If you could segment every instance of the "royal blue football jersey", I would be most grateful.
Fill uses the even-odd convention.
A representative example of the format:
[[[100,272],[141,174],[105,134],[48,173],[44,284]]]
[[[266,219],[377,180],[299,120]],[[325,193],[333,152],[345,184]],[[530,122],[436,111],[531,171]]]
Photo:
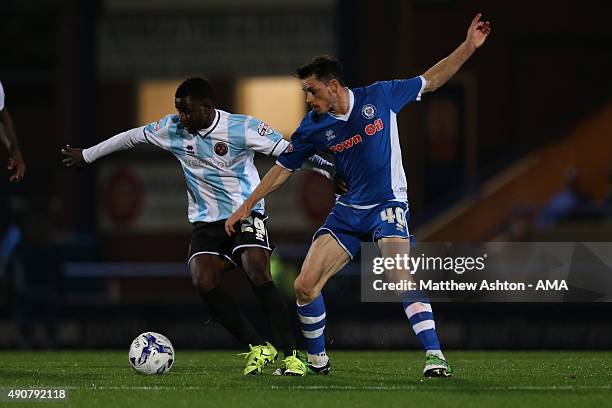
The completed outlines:
[[[277,164],[292,171],[301,167],[304,160],[318,151],[331,152],[334,157],[337,174],[348,183],[348,192],[339,198],[338,203],[359,208],[372,206],[390,200],[407,201],[407,184],[402,162],[396,116],[401,109],[413,100],[419,100],[426,82],[423,76],[408,79],[376,82],[370,86],[349,90],[349,111],[343,116],[327,113],[318,116],[314,111],[308,113],[292,136],[289,148],[278,157]]]

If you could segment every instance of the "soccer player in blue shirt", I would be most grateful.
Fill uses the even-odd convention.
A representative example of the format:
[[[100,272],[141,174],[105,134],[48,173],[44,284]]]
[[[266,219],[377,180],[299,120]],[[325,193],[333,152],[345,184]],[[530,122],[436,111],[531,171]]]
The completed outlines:
[[[298,314],[308,352],[307,359],[296,352],[285,359],[280,373],[287,375],[327,374],[331,367],[325,349],[324,334],[326,311],[321,291],[327,280],[339,271],[358,253],[362,241],[377,242],[384,257],[394,257],[397,253],[409,254],[410,234],[407,227],[408,211],[406,178],[403,169],[396,117],[397,113],[410,102],[419,99],[423,93],[434,91],[447,82],[485,41],[491,30],[489,21],[482,21],[480,12],[470,24],[465,41],[446,58],[436,64],[420,76],[409,79],[378,82],[366,87],[349,89],[344,84],[341,64],[330,56],[321,56],[297,70],[307,102],[312,108],[292,136],[290,147],[283,153],[255,190],[225,223],[227,234],[233,234],[237,225],[251,214],[251,208],[261,199],[284,183],[305,159],[319,150],[333,152],[337,174],[348,182],[348,192],[339,198],[324,224],[316,233],[299,275],[294,284],[298,307]],[[416,290],[402,293],[403,307],[413,329],[426,351],[425,376],[449,376],[453,372],[442,353],[429,300],[425,293]]]

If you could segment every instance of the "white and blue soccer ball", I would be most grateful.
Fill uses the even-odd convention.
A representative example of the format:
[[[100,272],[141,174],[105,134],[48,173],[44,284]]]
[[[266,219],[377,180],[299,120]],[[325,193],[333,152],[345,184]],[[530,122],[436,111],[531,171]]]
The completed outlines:
[[[147,375],[153,375],[162,374],[170,370],[175,360],[175,354],[174,349],[169,339],[159,333],[153,332],[145,332],[136,337],[132,343],[129,352],[129,360],[132,367],[139,373]]]

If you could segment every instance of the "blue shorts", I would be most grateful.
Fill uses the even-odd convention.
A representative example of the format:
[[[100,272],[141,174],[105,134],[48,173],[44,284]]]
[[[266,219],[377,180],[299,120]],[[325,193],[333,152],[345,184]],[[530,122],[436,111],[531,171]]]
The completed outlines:
[[[388,237],[411,238],[408,227],[409,212],[407,203],[398,201],[388,201],[372,208],[366,209],[358,209],[337,203],[333,208],[322,227],[318,229],[314,235],[313,240],[324,234],[331,234],[349,255],[352,259],[360,252],[361,242],[375,242],[382,238]]]

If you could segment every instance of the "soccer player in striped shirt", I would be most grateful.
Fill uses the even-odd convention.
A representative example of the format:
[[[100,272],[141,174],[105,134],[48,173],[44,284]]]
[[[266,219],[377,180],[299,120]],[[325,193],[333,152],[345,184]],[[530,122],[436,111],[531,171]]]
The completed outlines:
[[[249,348],[244,374],[259,374],[264,366],[276,359],[277,351],[273,345],[264,341],[242,313],[238,304],[220,285],[222,271],[234,266],[240,266],[251,281],[255,294],[262,303],[272,329],[276,345],[288,357],[296,348],[286,306],[271,278],[269,256],[272,250],[269,243],[263,199],[257,202],[235,236],[229,237],[225,234],[224,222],[243,202],[261,181],[253,161],[254,153],[259,152],[269,156],[278,156],[289,146],[289,142],[269,125],[251,116],[233,114],[214,108],[214,92],[211,84],[203,78],[189,78],[176,89],[175,104],[178,114],[170,114],[158,121],[126,131],[87,149],[73,148],[67,145],[63,150],[65,166],[81,167],[113,152],[147,143],[171,152],[180,162],[187,183],[188,217],[194,227],[190,244],[188,263],[194,285],[216,319],[243,344]],[[309,160],[313,170],[330,177],[333,165],[315,154]]]
[[[306,359],[297,353],[284,359],[282,373],[286,375],[325,374],[331,369],[325,349],[324,333],[326,313],[322,290],[327,280],[339,271],[359,252],[361,241],[377,242],[384,258],[408,254],[410,249],[410,235],[407,224],[408,218],[407,185],[402,163],[396,117],[397,113],[409,103],[420,98],[423,93],[434,91],[448,81],[478,48],[483,45],[491,30],[489,22],[481,21],[481,14],[477,14],[470,24],[465,41],[447,57],[419,76],[409,79],[377,82],[367,87],[350,89],[344,85],[341,63],[331,57],[321,56],[297,70],[307,102],[312,108],[292,136],[290,148],[279,156],[275,166],[268,172],[254,192],[226,222],[227,234],[234,233],[236,223],[248,217],[252,207],[270,192],[282,185],[306,158],[318,150],[332,152],[337,172],[348,184],[348,192],[339,198],[324,224],[316,233],[299,275],[294,284],[298,307],[298,313],[308,353]],[[414,331],[426,352],[424,376],[449,376],[453,371],[442,353],[435,326],[431,305],[426,293],[415,290],[401,294],[403,308]]]

